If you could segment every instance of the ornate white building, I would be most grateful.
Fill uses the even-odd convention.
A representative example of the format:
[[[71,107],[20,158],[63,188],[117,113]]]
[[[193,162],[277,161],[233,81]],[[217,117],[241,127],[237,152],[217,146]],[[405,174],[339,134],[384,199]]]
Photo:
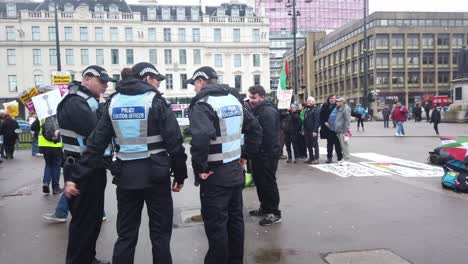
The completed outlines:
[[[167,78],[160,88],[171,101],[183,103],[194,95],[193,88],[184,84],[196,68],[207,65],[215,68],[222,82],[237,88],[244,94],[250,85],[263,84],[268,90],[270,81],[269,60],[269,24],[267,18],[256,16],[252,7],[237,3],[223,4],[217,7],[187,6],[162,6],[150,1],[131,6],[124,1],[117,0],[91,1],[61,0],[58,9],[60,47],[62,70],[70,71],[76,80],[81,80],[81,71],[90,64],[102,65],[114,78],[118,78],[121,70],[142,61],[153,63]],[[34,85],[51,85],[51,73],[57,70],[54,17],[54,1],[47,0],[43,2],[0,2],[0,57],[4,58],[0,63],[0,102],[18,98],[20,93]]]

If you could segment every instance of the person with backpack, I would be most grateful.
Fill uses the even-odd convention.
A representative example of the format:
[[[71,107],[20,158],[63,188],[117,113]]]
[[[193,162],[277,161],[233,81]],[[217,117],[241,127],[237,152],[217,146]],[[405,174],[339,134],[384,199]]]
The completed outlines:
[[[438,125],[441,121],[441,115],[440,110],[441,112],[441,107],[438,105],[436,105],[433,110],[431,116],[430,123],[433,123],[434,125],[434,129],[437,135],[439,135]]]
[[[364,123],[365,117],[367,113],[366,109],[360,104],[359,103],[357,107],[354,111],[355,115],[359,116],[357,118],[356,116],[357,126],[357,131],[359,131],[359,130],[360,124],[363,132],[364,132]]]
[[[60,182],[60,175],[62,160],[62,143],[59,136],[59,128],[56,117],[55,115],[39,120],[39,128],[38,139],[39,153],[43,154],[45,162],[42,191],[47,194],[51,193],[50,192],[50,185],[52,182],[52,192],[54,195],[62,192],[59,182]]]
[[[405,136],[404,123],[407,119],[408,111],[406,107],[401,104],[402,103],[398,101],[392,113],[392,118],[396,123],[396,131],[395,136]]]

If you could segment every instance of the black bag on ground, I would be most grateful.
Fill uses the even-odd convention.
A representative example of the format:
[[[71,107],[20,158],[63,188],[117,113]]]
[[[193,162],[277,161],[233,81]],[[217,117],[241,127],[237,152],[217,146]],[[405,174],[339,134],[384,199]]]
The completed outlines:
[[[461,173],[460,173],[457,179],[456,184],[455,191],[459,192],[468,193],[468,173],[464,172],[463,172]]]
[[[42,134],[45,139],[49,141],[56,142],[58,142],[58,140],[59,139],[55,138],[55,131],[59,129],[58,121],[56,115],[55,115],[47,118],[46,118],[41,127]]]
[[[453,158],[443,147],[439,147],[435,149],[433,150],[435,151],[429,152],[429,157],[428,159],[429,163],[436,165],[442,165],[446,163],[448,161],[453,159]]]

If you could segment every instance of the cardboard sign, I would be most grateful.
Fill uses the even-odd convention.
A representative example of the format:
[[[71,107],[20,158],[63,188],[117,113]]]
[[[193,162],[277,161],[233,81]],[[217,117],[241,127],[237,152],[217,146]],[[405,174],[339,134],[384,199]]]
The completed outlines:
[[[33,103],[38,117],[41,120],[54,115],[56,114],[57,107],[62,98],[59,90],[55,89],[46,93],[38,95],[32,98]]]
[[[31,112],[35,110],[32,100],[33,97],[39,94],[38,90],[34,87],[33,87],[27,91],[22,95],[20,97],[21,102],[22,102],[28,111]]]
[[[13,101],[5,103],[3,105],[7,114],[9,114],[11,116],[15,117],[19,116],[19,105],[17,101]]]
[[[55,71],[57,72],[53,72],[52,77],[52,84],[55,85],[68,85],[71,81],[71,76],[69,72],[65,71],[59,71],[61,72]]]
[[[291,99],[293,94],[293,90],[289,89],[290,90],[278,90],[277,93],[278,105],[278,109],[289,109],[291,104]]]
[[[335,163],[330,164],[310,165],[313,167],[322,170],[322,171],[332,173],[344,178],[351,177],[359,177],[382,176],[387,176],[392,175],[386,172],[372,168],[366,167],[356,163],[348,162],[346,164],[342,165]]]

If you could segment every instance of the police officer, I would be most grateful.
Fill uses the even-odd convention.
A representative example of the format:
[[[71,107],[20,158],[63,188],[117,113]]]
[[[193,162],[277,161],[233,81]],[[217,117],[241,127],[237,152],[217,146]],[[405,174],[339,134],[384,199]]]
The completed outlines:
[[[192,136],[191,147],[192,165],[195,174],[200,180],[200,188],[201,210],[209,245],[209,249],[205,258],[205,264],[243,263],[244,233],[242,188],[244,183],[244,178],[242,165],[246,164],[246,159],[255,154],[261,141],[262,130],[258,121],[249,112],[244,110],[240,102],[231,94],[228,86],[217,83],[217,75],[213,68],[204,66],[195,71],[192,78],[187,82],[195,86],[196,95],[191,101],[189,110],[190,116],[190,129]],[[242,133],[245,133],[244,142],[245,140],[244,151],[241,151]]]
[[[139,228],[141,220],[141,212],[145,202],[148,211],[150,236],[152,242],[153,256],[153,263],[173,263],[170,251],[170,240],[172,232],[173,208],[171,189],[170,174],[174,175],[172,190],[177,193],[182,189],[184,181],[187,176],[186,156],[183,144],[183,139],[175,115],[172,111],[169,104],[156,89],[164,78],[151,63],[138,63],[132,67],[134,78],[119,82],[116,88],[116,93],[112,95],[94,132],[88,139],[86,151],[71,179],[67,182],[65,193],[75,196],[81,192],[80,186],[76,183],[92,177],[89,172],[98,163],[98,159],[110,142],[114,140],[117,160],[113,162],[111,172],[115,176],[113,182],[118,186],[116,191],[118,206],[117,227],[118,239],[115,243],[112,264],[133,263]]]
[[[72,181],[79,186],[80,195],[68,198],[69,209],[72,217],[69,227],[69,239],[66,260],[66,264],[107,263],[96,259],[95,254],[96,241],[99,235],[103,216],[104,204],[104,192],[106,184],[106,169],[102,164],[102,154],[99,159],[99,165],[90,170],[90,176],[82,179],[72,179],[72,173],[86,148],[86,140],[94,129],[99,119],[100,107],[98,100],[105,91],[110,78],[105,69],[99,66],[92,65],[82,71],[82,82],[73,81],[69,87],[69,92],[59,104],[57,110],[57,114],[65,159],[64,166],[64,176],[66,181]],[[106,154],[110,156],[110,149]]]

